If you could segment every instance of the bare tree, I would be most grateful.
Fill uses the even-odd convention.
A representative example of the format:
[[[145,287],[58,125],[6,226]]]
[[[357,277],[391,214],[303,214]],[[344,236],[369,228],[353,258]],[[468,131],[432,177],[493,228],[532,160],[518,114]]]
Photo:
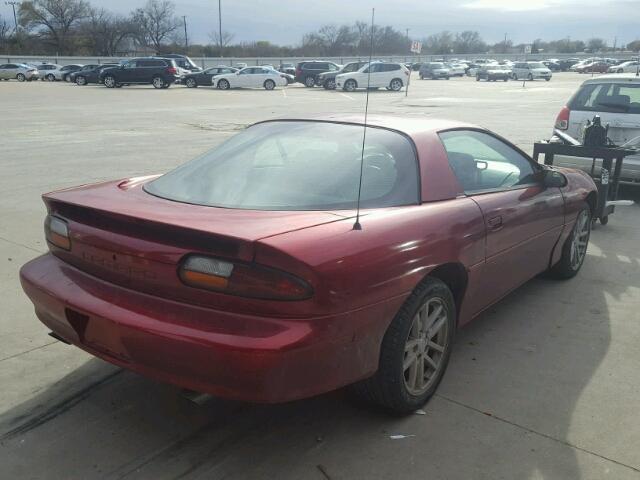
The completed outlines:
[[[49,39],[60,53],[67,53],[70,49],[70,41],[76,27],[89,13],[89,4],[84,0],[30,0],[22,2],[19,9],[19,17],[21,25],[28,29],[38,29],[43,36]]]
[[[604,50],[608,47],[606,43],[603,39],[599,38],[592,38],[587,41],[587,48],[590,50],[595,53],[596,52]]]
[[[85,41],[87,45],[94,54],[105,56],[113,56],[117,55],[119,47],[123,40],[134,33],[135,29],[130,20],[121,16],[115,15],[104,9],[99,9],[91,8],[87,19],[82,25],[81,30],[84,35]]]
[[[10,28],[8,24],[4,18],[0,15],[0,45],[4,46],[7,42],[8,41]]]
[[[225,47],[229,45],[234,38],[234,34],[230,32],[222,30],[222,39],[220,39],[219,31],[215,30],[209,33],[209,37],[213,44],[219,46]]]
[[[132,14],[132,19],[137,28],[137,37],[140,42],[147,46],[153,46],[156,50],[160,49],[165,40],[169,39],[171,35],[182,24],[175,14],[175,4],[169,0],[148,0],[144,7],[136,10]]]

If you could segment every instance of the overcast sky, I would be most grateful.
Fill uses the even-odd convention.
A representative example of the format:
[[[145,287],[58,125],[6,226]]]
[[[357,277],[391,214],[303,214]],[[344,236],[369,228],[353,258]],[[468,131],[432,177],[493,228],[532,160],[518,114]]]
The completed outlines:
[[[277,44],[294,45],[299,43],[303,34],[328,23],[340,24],[370,19],[371,8],[376,7],[376,24],[393,26],[403,31],[409,27],[411,37],[420,38],[441,30],[461,31],[466,29],[478,30],[486,41],[491,43],[501,41],[506,33],[514,43],[529,43],[536,38],[555,39],[568,37],[585,40],[592,37],[602,37],[611,45],[617,35],[618,45],[640,38],[640,0],[385,0],[222,0],[223,29],[234,33],[234,41],[268,40]],[[190,38],[195,42],[207,42],[209,32],[218,27],[218,0],[175,0],[177,15],[186,15]],[[93,5],[105,7],[115,12],[126,13],[144,4],[146,0],[89,0]],[[10,9],[1,2],[0,10],[5,17],[12,15]]]

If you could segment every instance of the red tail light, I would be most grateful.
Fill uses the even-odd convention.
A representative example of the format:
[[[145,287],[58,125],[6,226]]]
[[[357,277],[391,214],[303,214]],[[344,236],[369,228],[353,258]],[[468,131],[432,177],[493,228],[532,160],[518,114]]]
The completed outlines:
[[[168,71],[166,72],[173,75],[177,74],[177,68],[173,67],[168,67],[166,71]]]
[[[559,113],[556,119],[555,128],[559,130],[567,130],[569,125],[570,111],[569,107],[564,106]]]
[[[199,255],[189,255],[182,263],[179,269],[180,279],[187,285],[237,296],[273,300],[301,300],[310,298],[313,292],[312,288],[303,280],[285,272],[267,267],[254,264],[235,263]]]

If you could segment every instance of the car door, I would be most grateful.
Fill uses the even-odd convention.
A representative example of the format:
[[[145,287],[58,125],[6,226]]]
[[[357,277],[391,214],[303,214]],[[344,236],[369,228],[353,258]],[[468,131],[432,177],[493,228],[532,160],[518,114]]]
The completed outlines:
[[[122,65],[121,69],[116,73],[118,77],[118,81],[121,83],[136,83],[136,72],[138,61],[134,60],[130,60]]]
[[[248,67],[241,70],[236,77],[235,85],[232,81],[232,86],[235,87],[245,88],[251,85],[251,77],[255,69],[254,67]]]
[[[213,77],[218,74],[221,73],[219,68],[210,68],[199,74],[195,74],[198,84],[209,86],[213,84]]]
[[[2,64],[1,66],[0,64],[0,79],[4,79],[8,77],[6,77],[7,66],[6,64]]]
[[[270,74],[271,70],[263,67],[255,68],[254,74],[252,76],[252,82],[251,87],[255,88],[263,86],[265,81],[270,78]]]
[[[440,136],[447,152],[450,165],[466,195],[475,201],[483,215],[486,229],[485,260],[482,275],[482,281],[472,300],[474,314],[498,300],[510,291],[548,268],[552,252],[564,227],[564,199],[559,188],[547,188],[543,182],[544,170],[520,150],[495,136],[484,131],[467,129],[442,132]]]

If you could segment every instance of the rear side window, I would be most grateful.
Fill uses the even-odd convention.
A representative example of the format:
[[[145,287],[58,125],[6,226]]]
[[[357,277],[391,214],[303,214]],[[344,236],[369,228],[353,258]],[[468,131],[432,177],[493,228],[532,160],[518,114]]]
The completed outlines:
[[[244,209],[275,210],[306,210],[351,209],[356,207],[361,168],[363,127],[357,125],[296,121],[292,122],[268,122],[252,126],[206,154],[156,179],[143,187],[148,193],[175,201],[208,206]],[[361,204],[364,208],[374,208],[418,204],[419,200],[417,157],[412,142],[398,132],[368,126],[364,155]]]
[[[570,110],[614,113],[640,114],[640,83],[635,84],[627,83],[623,84],[611,83],[604,83],[600,84],[589,84],[582,86],[570,101],[569,106]]]

